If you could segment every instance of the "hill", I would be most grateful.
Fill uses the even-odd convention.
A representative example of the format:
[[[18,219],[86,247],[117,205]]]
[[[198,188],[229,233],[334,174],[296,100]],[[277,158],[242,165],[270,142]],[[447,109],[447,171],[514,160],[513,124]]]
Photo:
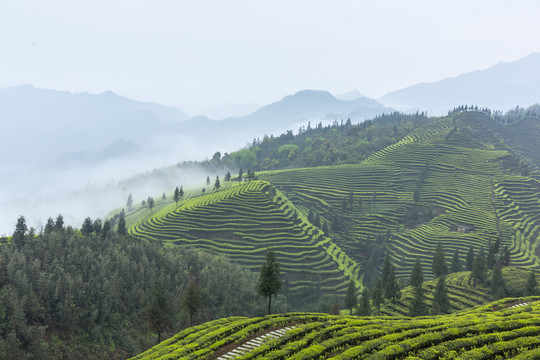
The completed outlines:
[[[445,114],[454,107],[461,104],[474,104],[479,106],[505,110],[520,106],[524,107],[540,102],[540,76],[537,70],[540,65],[540,53],[533,53],[522,59],[507,63],[502,62],[490,68],[460,75],[453,78],[449,78],[430,83],[423,83],[391,92],[377,100],[385,105],[403,111],[418,110],[426,110],[431,114]]]
[[[265,140],[239,152],[253,152],[252,164],[260,164],[257,156],[263,152],[277,160],[290,159],[295,146],[288,147],[289,156],[284,157],[280,150],[298,140],[307,144],[324,144],[325,140],[339,138],[338,133],[347,134],[345,144],[367,141],[370,135],[373,141],[383,145],[376,133],[393,132],[401,140],[365,155],[357,163],[259,172],[256,176],[262,180],[236,186],[181,203],[179,207],[168,207],[154,214],[135,211],[128,214],[132,234],[150,239],[159,239],[179,245],[202,247],[221,253],[255,271],[261,263],[264,248],[270,246],[280,247],[278,252],[284,259],[284,271],[292,289],[311,293],[335,291],[343,296],[348,278],[355,280],[358,292],[366,285],[370,286],[379,274],[384,256],[389,255],[397,269],[397,276],[404,281],[409,278],[415,260],[420,258],[427,280],[434,278],[431,269],[434,250],[441,243],[448,261],[454,254],[463,264],[468,251],[487,254],[494,246],[498,249],[494,255],[496,261],[504,261],[514,266],[535,267],[539,264],[540,209],[536,206],[539,183],[537,170],[530,160],[530,170],[520,156],[517,145],[526,153],[535,146],[532,138],[520,140],[512,130],[518,123],[506,126],[481,111],[463,111],[440,118],[395,115],[357,126],[346,124],[306,131],[296,137],[288,136]],[[310,274],[296,269],[296,263],[311,267]],[[302,145],[297,145],[297,153],[302,154]],[[266,146],[275,143],[273,153]],[[265,228],[265,235],[256,230]]]
[[[367,358],[372,359],[394,359],[398,358],[421,359],[459,358],[464,359],[508,358],[521,359],[532,359],[540,357],[540,303],[537,298],[506,299],[452,315],[417,318],[397,317],[345,317],[311,313],[300,313],[269,316],[262,318],[225,318],[184,330],[168,340],[132,359],[170,359],[175,358],[198,359],[232,358],[245,359],[318,359],[322,358],[339,359]],[[512,307],[511,303],[519,303],[524,305]]]

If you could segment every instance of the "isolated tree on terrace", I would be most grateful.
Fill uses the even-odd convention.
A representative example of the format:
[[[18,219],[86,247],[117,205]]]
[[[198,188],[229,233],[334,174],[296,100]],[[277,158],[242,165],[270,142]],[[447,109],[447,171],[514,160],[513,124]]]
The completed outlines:
[[[383,285],[384,297],[391,300],[393,302],[401,297],[401,294],[398,281],[395,275],[395,270],[393,264],[392,264],[389,256],[387,255],[383,266],[382,275],[382,281]]]
[[[350,279],[345,299],[345,307],[350,310],[350,315],[352,315],[352,311],[353,309],[357,304],[357,298],[355,294],[355,289],[354,282]]]
[[[133,200],[131,192],[128,197],[127,204],[126,204],[128,209],[131,209],[132,208]]]
[[[380,315],[380,308],[384,300],[383,297],[383,286],[381,278],[380,277],[376,280],[371,296],[373,305],[376,307],[377,311],[377,315]]]
[[[243,173],[243,169],[241,168],[240,167],[239,172],[238,181],[241,182],[242,180]]]
[[[440,276],[437,282],[434,293],[433,297],[432,310],[432,314],[435,315],[448,313],[450,309],[450,302],[448,296],[445,278],[445,276]]]
[[[481,250],[479,254],[476,257],[474,261],[472,271],[470,277],[474,280],[474,284],[478,283],[483,284],[486,282],[487,278],[487,266],[484,252]]]
[[[434,276],[437,278],[441,276],[447,275],[448,271],[448,269],[445,258],[443,249],[441,244],[439,243],[438,243],[433,259],[432,269],[433,269]]]
[[[209,186],[210,184],[210,178],[211,177],[207,176],[206,181],[206,185]]]
[[[179,198],[182,199],[184,195],[183,187],[181,185],[179,192]]]
[[[230,181],[231,177],[230,171],[228,171],[225,176],[224,179],[226,182]]]
[[[221,186],[219,178],[219,176],[216,176],[216,179],[214,184],[214,188],[216,191],[219,190],[219,189]]]
[[[537,284],[536,275],[534,269],[531,269],[531,271],[527,280],[525,291],[525,295],[536,295],[537,291]]]
[[[152,211],[155,204],[155,203],[153,198],[149,196],[147,200],[148,207],[149,207],[151,211]]]
[[[173,198],[176,204],[177,205],[180,198],[180,192],[178,187],[176,187],[174,193]]]
[[[420,285],[414,288],[414,296],[409,306],[409,316],[415,317],[416,316],[422,316],[427,315],[428,310],[426,304],[424,300],[424,290],[421,283]]]
[[[268,248],[266,251],[266,262],[262,265],[258,282],[257,290],[260,295],[268,298],[268,314],[272,313],[271,312],[271,301],[272,295],[276,295],[280,290],[282,285],[282,281],[280,278],[279,262],[277,261],[276,256],[272,248]]]
[[[368,288],[364,288],[358,308],[357,315],[362,316],[366,316],[370,315],[371,309],[369,293],[367,289]]]
[[[453,256],[451,266],[451,273],[453,273],[460,272],[462,269],[461,262],[459,258],[459,251],[457,248]]]
[[[417,259],[414,265],[411,273],[410,284],[412,286],[416,288],[423,285],[423,272],[421,264],[419,259]]]
[[[494,264],[493,271],[492,269],[491,289],[491,293],[493,297],[495,300],[499,299],[504,298],[506,293],[505,282],[503,277],[501,268],[498,264]]]

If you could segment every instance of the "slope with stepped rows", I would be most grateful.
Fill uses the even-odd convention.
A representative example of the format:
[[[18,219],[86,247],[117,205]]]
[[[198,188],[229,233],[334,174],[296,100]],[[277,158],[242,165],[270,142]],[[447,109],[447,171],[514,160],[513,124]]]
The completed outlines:
[[[189,246],[220,254],[254,271],[258,271],[264,262],[266,249],[272,247],[276,254],[282,271],[285,275],[287,290],[296,291],[317,286],[324,292],[341,293],[345,291],[349,278],[354,280],[360,291],[359,266],[337,247],[318,229],[307,223],[285,196],[264,181],[254,181],[246,183],[241,183],[213,193],[183,201],[177,208],[173,203],[147,219],[134,223],[129,230],[132,235],[149,240],[158,240],[165,244],[180,246]]]
[[[540,207],[533,207],[539,192],[532,188],[536,181],[521,177],[520,181],[528,182],[529,189],[512,193],[509,185],[516,177],[505,172],[503,162],[511,155],[494,134],[480,132],[468,123],[472,115],[467,113],[430,121],[397,143],[378,152],[360,164],[266,172],[258,175],[281,189],[297,207],[306,213],[312,208],[331,224],[337,217],[346,223],[346,231],[333,231],[331,237],[348,254],[359,262],[367,264],[370,250],[378,246],[390,254],[401,277],[408,276],[417,257],[429,269],[436,245],[442,244],[448,260],[456,250],[463,262],[470,246],[478,253],[482,248],[486,253],[489,245],[501,239],[501,248],[507,245],[511,253],[511,263],[520,266],[538,266],[537,250],[539,242],[536,222],[540,214]],[[433,213],[432,220],[404,226],[404,216],[414,208]],[[473,228],[470,232],[457,232],[458,226]],[[476,114],[474,118],[487,117],[482,121],[493,122],[486,114]],[[418,187],[419,201],[416,205],[413,197]],[[528,212],[516,211],[522,205]],[[526,241],[528,248],[518,242]]]
[[[228,358],[247,359],[357,359],[361,358],[378,359],[435,359],[448,358],[477,359],[498,358],[535,359],[540,357],[540,302],[534,298],[506,299],[456,314],[421,318],[393,317],[345,317],[322,314],[300,313],[269,316],[262,318],[236,318],[222,319],[184,330],[172,338],[132,359],[210,359],[228,353]],[[251,347],[245,346],[252,339],[256,339],[271,329],[283,329],[274,338]],[[243,350],[236,353],[230,351],[238,348]]]

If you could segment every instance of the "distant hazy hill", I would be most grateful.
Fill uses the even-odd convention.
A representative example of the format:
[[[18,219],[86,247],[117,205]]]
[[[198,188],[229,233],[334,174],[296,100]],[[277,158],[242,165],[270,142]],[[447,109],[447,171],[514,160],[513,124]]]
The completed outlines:
[[[279,101],[265,106],[248,116],[229,118],[222,121],[228,125],[247,127],[253,130],[260,132],[281,131],[286,130],[286,127],[294,124],[303,123],[305,124],[308,120],[315,121],[323,119],[332,120],[337,120],[351,118],[354,122],[393,110],[384,106],[375,100],[365,97],[356,98],[353,100],[341,100],[335,97],[327,91],[305,90],[285,97]]]
[[[508,110],[518,105],[524,107],[540,102],[540,53],[533,53],[522,59],[508,63],[502,62],[490,68],[463,74],[457,77],[444,79],[433,83],[423,83],[392,92],[378,99],[381,103],[403,111],[418,109],[428,111],[432,114],[442,114],[459,105],[471,104],[494,109]]]

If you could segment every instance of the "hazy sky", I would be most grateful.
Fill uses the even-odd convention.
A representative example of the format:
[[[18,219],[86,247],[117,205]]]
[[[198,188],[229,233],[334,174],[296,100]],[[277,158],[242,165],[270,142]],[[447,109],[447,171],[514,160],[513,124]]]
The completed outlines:
[[[355,89],[373,98],[417,82],[432,81],[491,66],[501,61],[513,61],[540,50],[540,0],[441,1],[426,0],[392,1],[319,1],[315,0],[261,1],[100,0],[84,1],[56,0],[7,0],[0,3],[0,88],[28,83],[38,87],[96,93],[108,90],[139,100],[154,101],[186,109],[195,106],[211,106],[232,103],[256,103],[262,105],[303,89],[325,89],[337,94]]]

